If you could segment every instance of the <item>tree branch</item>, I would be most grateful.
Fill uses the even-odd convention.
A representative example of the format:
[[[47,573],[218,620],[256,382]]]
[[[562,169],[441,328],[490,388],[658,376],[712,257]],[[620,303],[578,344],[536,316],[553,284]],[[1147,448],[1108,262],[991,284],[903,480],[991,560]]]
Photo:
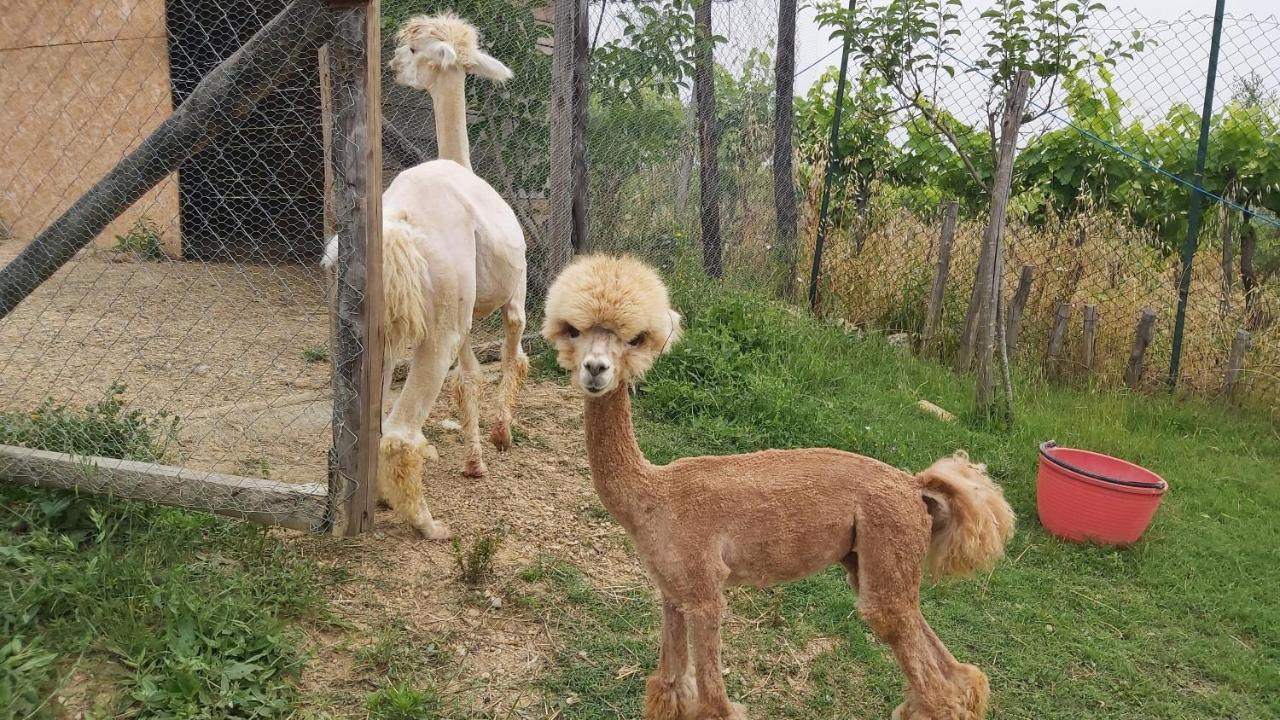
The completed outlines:
[[[922,94],[918,87],[914,93],[907,93],[898,81],[893,81],[892,85],[903,97],[910,98],[911,105],[918,109],[928,122],[948,140],[973,180],[977,183],[984,193],[989,192],[988,187],[967,154],[962,148],[954,133],[945,123],[938,119],[926,103],[922,102]]]

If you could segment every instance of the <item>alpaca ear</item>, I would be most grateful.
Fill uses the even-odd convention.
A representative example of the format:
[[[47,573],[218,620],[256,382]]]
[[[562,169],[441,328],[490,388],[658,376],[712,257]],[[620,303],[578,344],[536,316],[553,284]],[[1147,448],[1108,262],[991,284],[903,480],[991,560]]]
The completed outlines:
[[[469,72],[500,83],[505,82],[513,77],[513,72],[504,64],[495,58],[481,51],[476,51],[474,60],[474,64],[469,68]]]
[[[441,66],[446,66],[453,65],[457,59],[456,51],[446,43],[438,40],[429,40],[424,46],[422,51],[426,59],[432,63]]]
[[[680,314],[674,310],[668,310],[670,323],[670,328],[660,352],[664,353],[669,352],[680,338],[682,331],[681,324],[682,318]]]

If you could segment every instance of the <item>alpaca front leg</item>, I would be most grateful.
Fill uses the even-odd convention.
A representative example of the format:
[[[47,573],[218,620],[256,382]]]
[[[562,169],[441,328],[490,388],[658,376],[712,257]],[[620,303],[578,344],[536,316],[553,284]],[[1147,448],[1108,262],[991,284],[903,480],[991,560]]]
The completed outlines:
[[[458,339],[447,336],[441,343],[425,342],[414,348],[408,376],[389,416],[379,450],[379,490],[402,518],[429,539],[445,539],[449,537],[449,528],[433,519],[423,495],[422,479],[425,460],[434,455],[434,450],[420,431],[438,395],[453,358]]]
[[[465,450],[465,466],[462,474],[469,477],[483,477],[488,471],[483,461],[479,427],[479,397],[482,374],[479,362],[467,337],[459,351],[459,369],[454,390],[456,403],[460,411]]]
[[[721,597],[718,603],[710,603],[694,608],[686,609],[685,614],[694,664],[697,689],[700,700],[700,707],[693,717],[697,720],[746,720],[746,713],[742,706],[729,701],[724,681],[720,655],[720,631],[724,602]]]
[[[501,376],[498,403],[498,414],[491,431],[491,441],[500,451],[508,450],[512,444],[512,432],[513,412],[519,392],[526,379],[528,371],[528,359],[520,345],[526,325],[526,317],[522,297],[503,306],[504,341],[501,353]]]
[[[690,670],[688,660],[688,641],[684,616],[669,599],[663,599],[662,640],[657,671],[647,680],[643,714],[644,720],[691,720],[697,710],[698,695],[694,678]]]

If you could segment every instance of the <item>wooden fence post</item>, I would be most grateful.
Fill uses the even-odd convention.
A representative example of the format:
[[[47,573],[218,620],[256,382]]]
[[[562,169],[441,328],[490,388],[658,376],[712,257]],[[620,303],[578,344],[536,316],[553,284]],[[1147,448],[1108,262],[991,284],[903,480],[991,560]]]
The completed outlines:
[[[1097,321],[1097,304],[1086,304],[1083,309],[1083,327],[1081,357],[1081,362],[1086,375],[1092,373],[1094,367]]]
[[[928,308],[919,346],[922,353],[929,351],[940,320],[945,286],[948,278],[952,247],[958,214],[958,201],[953,200],[943,204],[942,221],[940,232],[937,270],[931,290]]]
[[[550,114],[550,143],[549,220],[546,276],[549,283],[571,259],[574,246],[574,195],[573,191],[574,161],[574,98],[575,38],[577,27],[578,0],[565,0],[554,4],[552,67]]]
[[[723,271],[723,254],[720,222],[718,158],[719,136],[716,119],[714,64],[714,35],[712,22],[712,0],[695,0],[694,14],[697,30],[695,44],[695,95],[698,123],[700,174],[701,240],[703,247],[704,272],[710,277],[719,278]]]
[[[1229,396],[1233,396],[1237,389],[1245,358],[1251,343],[1251,336],[1247,330],[1239,329],[1233,338],[1224,375],[1223,393]]]
[[[778,10],[777,46],[775,68],[775,101],[773,152],[773,193],[776,227],[774,257],[785,274],[781,289],[783,296],[790,298],[795,279],[797,256],[797,206],[796,187],[793,170],[792,143],[796,31],[795,32],[796,0],[780,0]]]
[[[334,532],[350,536],[372,529],[382,413],[383,340],[381,333],[382,304],[380,62],[380,0],[372,0],[344,12],[331,45],[331,101],[335,110],[331,155],[334,166],[334,219],[338,240],[336,327],[334,363],[334,450],[330,465],[330,523]]]
[[[1125,382],[1130,388],[1137,389],[1141,384],[1144,372],[1144,359],[1145,353],[1154,335],[1154,329],[1157,312],[1152,308],[1148,307],[1143,310],[1136,330],[1134,343],[1125,375]]]
[[[1072,307],[1069,302],[1063,302],[1058,305],[1053,328],[1051,333],[1047,356],[1047,363],[1050,377],[1055,378],[1061,375],[1061,355],[1063,350]]]
[[[1007,353],[1011,355],[1015,352],[1019,335],[1022,318],[1028,302],[1034,276],[1034,266],[1030,264],[1024,264],[1021,269],[1018,286],[1009,307],[1006,328],[1006,339]]]

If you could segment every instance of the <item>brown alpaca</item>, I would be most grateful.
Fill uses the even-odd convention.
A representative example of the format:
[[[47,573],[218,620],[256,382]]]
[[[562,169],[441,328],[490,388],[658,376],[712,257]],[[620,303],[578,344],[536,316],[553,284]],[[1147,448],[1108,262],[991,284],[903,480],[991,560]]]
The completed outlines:
[[[915,477],[870,458],[831,449],[773,450],[736,456],[686,458],[662,467],[650,464],[641,453],[634,436],[629,388],[679,338],[681,317],[670,308],[666,289],[653,270],[633,258],[594,256],[578,259],[559,276],[548,292],[543,335],[556,346],[559,361],[585,396],[584,424],[594,486],[606,508],[628,532],[663,598],[662,640],[657,670],[647,682],[643,716],[650,720],[737,720],[745,717],[742,707],[728,701],[720,661],[720,628],[726,585],[745,584],[761,586],[808,577],[839,561],[859,595],[859,612],[880,639],[891,645],[908,682],[907,699],[893,712],[895,720],[966,720],[984,717],[988,693],[987,677],[977,667],[958,662],[928,626],[919,609],[919,585],[926,568],[932,576],[962,574],[994,565],[1014,529],[1014,514],[982,465],[971,464],[962,453],[941,460]]]

